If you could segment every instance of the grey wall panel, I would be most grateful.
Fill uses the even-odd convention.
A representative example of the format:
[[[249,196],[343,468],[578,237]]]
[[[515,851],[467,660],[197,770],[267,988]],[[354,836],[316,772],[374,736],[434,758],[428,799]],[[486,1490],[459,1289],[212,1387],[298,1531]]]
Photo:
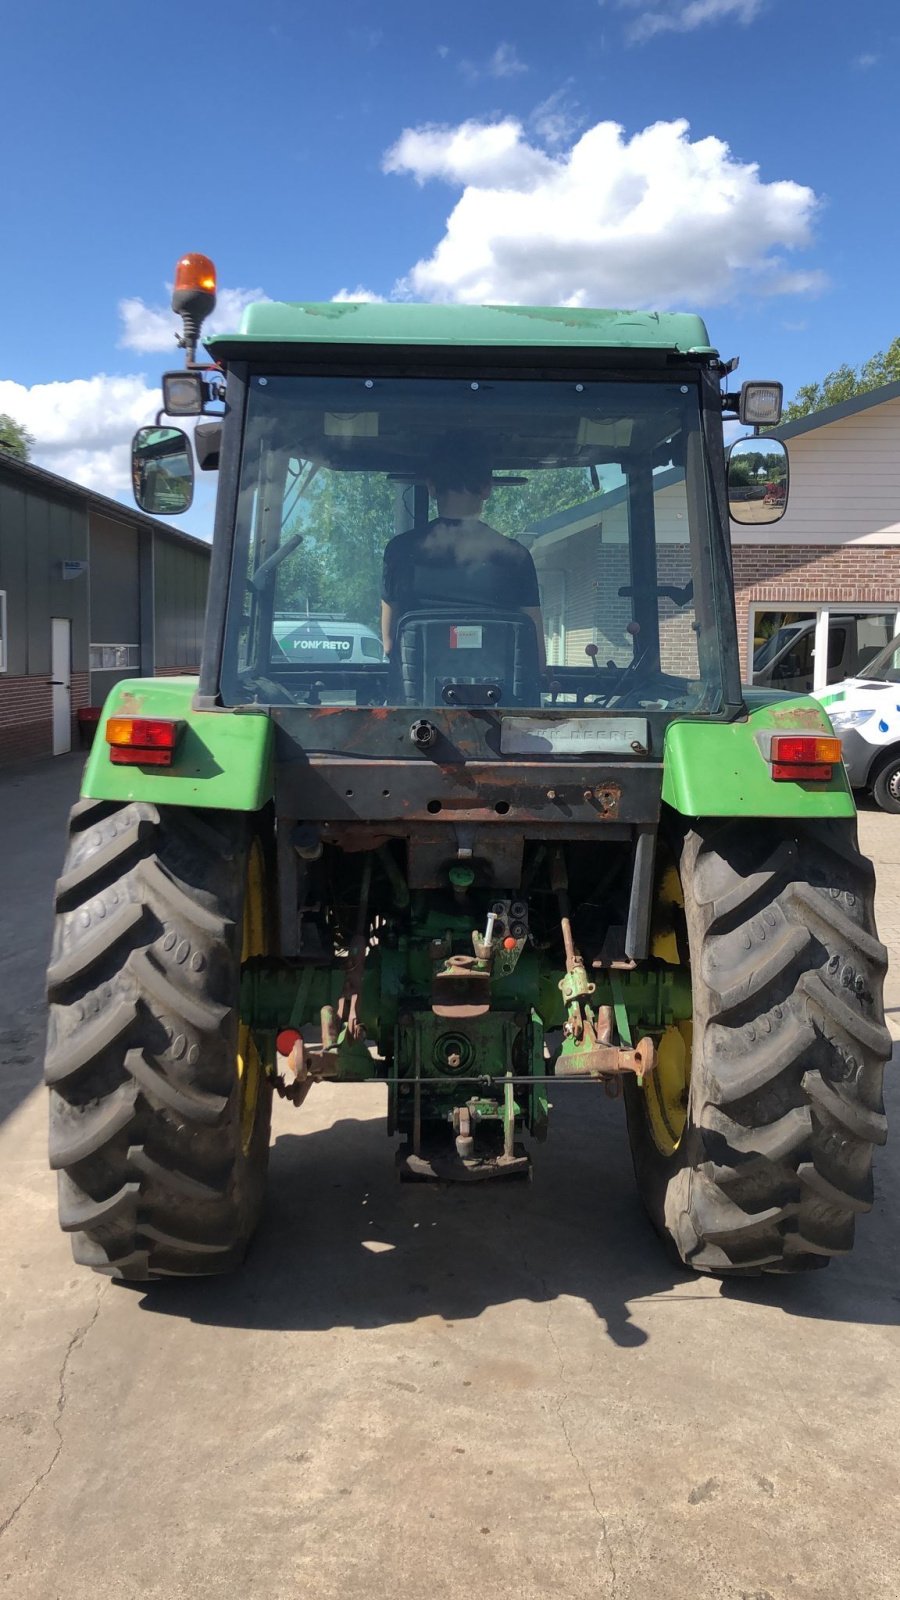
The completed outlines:
[[[138,644],[140,639],[140,618],[138,540],[137,529],[92,512],[90,516],[90,615],[91,643],[107,643]]]
[[[43,492],[27,490],[25,497],[26,590],[25,603],[27,614],[27,672],[31,675],[50,674],[50,618],[68,618],[72,623],[72,668],[77,671],[87,668],[86,627],[88,592],[86,574],[66,581],[62,574],[62,563],[67,560],[87,561],[86,517],[80,507],[48,497]]]
[[[76,672],[87,668],[87,576],[64,580],[62,562],[87,560],[86,513],[79,505],[49,497],[31,485],[20,487],[0,481],[0,587],[7,592],[9,646],[8,675],[50,675],[50,618],[68,618],[72,624],[72,666]]]
[[[136,675],[136,668],[122,671],[92,671],[90,675],[90,705],[103,707],[107,696],[113,687],[119,682],[125,679],[133,679]]]
[[[26,595],[27,547],[25,532],[25,491],[4,482],[0,482],[0,588],[7,593],[8,675],[23,676],[27,671],[27,638],[28,628]]]
[[[52,511],[47,499],[30,493],[26,497],[25,533],[27,557],[27,669],[30,674],[50,674],[51,659],[50,642],[50,617],[66,613],[51,611],[50,559]]]
[[[72,622],[72,671],[85,673],[88,666],[88,612],[90,605],[90,579],[86,570],[81,578],[62,578],[62,562],[88,562],[88,517],[85,507],[53,501],[56,511],[51,528],[50,594],[51,616],[67,616]]]
[[[139,578],[140,672],[142,676],[153,676],[156,668],[155,620],[155,586],[154,553],[155,538],[152,530],[141,528],[138,535]]]
[[[157,534],[155,538],[156,666],[158,671],[184,666],[195,667],[199,665],[209,571],[209,555],[206,549],[197,549],[170,541]]]

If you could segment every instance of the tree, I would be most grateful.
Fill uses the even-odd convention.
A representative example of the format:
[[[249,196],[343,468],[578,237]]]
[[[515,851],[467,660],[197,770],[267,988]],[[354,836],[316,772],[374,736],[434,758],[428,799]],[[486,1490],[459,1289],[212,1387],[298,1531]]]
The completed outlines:
[[[301,502],[282,535],[285,541],[299,531],[304,535],[302,546],[282,564],[276,594],[276,611],[336,611],[376,629],[379,624],[381,571],[384,546],[394,534],[394,484],[381,474],[331,472],[314,480],[308,498]]]
[[[535,523],[580,504],[595,494],[587,469],[561,468],[526,472],[527,483],[496,488],[487,505],[484,518],[499,531],[515,536]]]
[[[35,440],[26,428],[9,415],[0,413],[0,450],[21,461],[28,461]]]
[[[845,364],[830,372],[820,381],[801,386],[794,399],[784,410],[782,422],[790,422],[900,379],[900,337],[896,337],[885,351],[878,352],[857,369]]]

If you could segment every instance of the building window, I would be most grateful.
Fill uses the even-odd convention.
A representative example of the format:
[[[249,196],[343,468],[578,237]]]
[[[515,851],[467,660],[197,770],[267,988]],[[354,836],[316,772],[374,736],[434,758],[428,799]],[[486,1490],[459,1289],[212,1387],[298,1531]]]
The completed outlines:
[[[6,591],[0,591],[0,672],[5,672],[7,668],[7,616]]]
[[[91,671],[121,670],[140,667],[140,648],[138,644],[91,644],[89,652],[89,665]]]
[[[900,630],[900,616],[895,606],[822,605],[813,603],[808,606],[755,605],[750,607],[751,679],[752,683],[797,693],[816,692],[857,674]]]

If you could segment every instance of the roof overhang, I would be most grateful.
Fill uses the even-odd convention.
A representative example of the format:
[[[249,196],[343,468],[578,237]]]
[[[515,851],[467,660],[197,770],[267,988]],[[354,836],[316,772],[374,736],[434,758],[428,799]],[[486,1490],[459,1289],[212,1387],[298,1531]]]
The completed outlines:
[[[715,354],[702,319],[692,314],[543,307],[442,305],[408,303],[326,302],[322,304],[259,302],[246,308],[239,333],[214,335],[206,343],[213,357],[239,359],[253,351],[289,346],[351,346],[525,349],[552,351],[651,351],[661,355],[709,358]]]

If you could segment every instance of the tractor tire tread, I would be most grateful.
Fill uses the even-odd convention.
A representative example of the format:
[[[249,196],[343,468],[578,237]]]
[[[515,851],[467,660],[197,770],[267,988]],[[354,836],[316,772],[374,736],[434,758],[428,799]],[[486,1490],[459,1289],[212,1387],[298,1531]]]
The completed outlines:
[[[652,1145],[638,1095],[631,1089],[627,1099],[636,1173],[653,1222],[675,1245],[686,1266],[727,1275],[814,1269],[852,1248],[855,1218],[872,1207],[872,1152],[888,1136],[882,1097],[883,1066],[892,1051],[881,999],[887,955],[874,926],[874,872],[858,851],[854,823],[760,822],[753,831],[738,821],[697,822],[682,835],[680,870],[694,977],[694,1035],[688,1124],[676,1151],[665,1157]]]
[[[50,1088],[50,1153],[58,1179],[60,1224],[71,1237],[74,1260],[117,1278],[134,1282],[226,1271],[240,1263],[262,1206],[272,1088],[264,1078],[252,1137],[242,1137],[236,1042],[242,908],[250,833],[246,817],[222,812],[213,823],[180,808],[79,801],[71,818],[69,852],[58,884],[58,907],[48,982],[51,1005],[44,1076]]]

